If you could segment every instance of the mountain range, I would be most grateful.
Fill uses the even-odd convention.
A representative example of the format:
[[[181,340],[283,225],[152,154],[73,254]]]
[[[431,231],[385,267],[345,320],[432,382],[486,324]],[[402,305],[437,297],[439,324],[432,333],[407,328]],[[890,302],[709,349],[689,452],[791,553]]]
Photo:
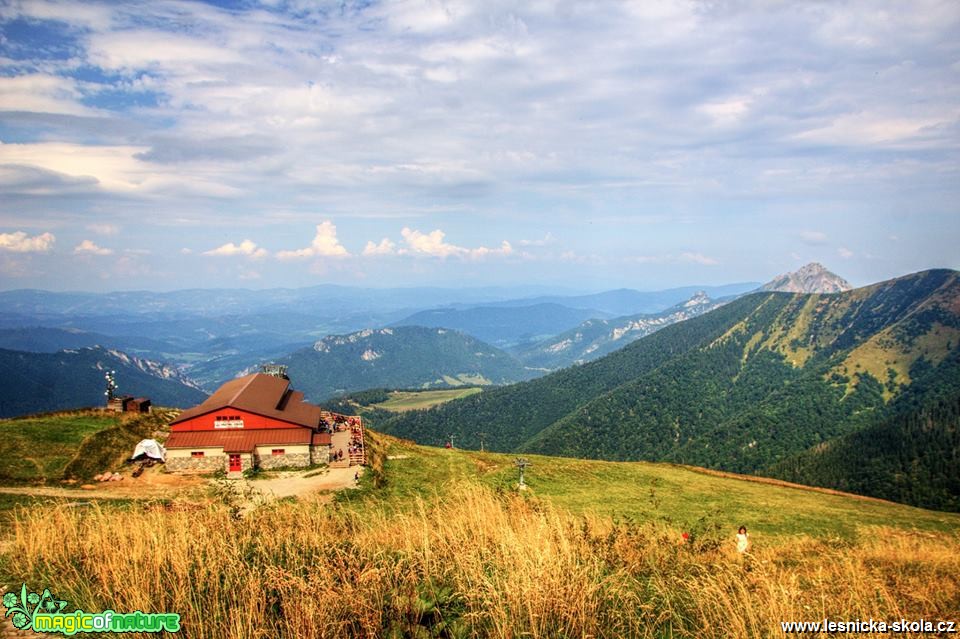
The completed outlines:
[[[494,389],[426,411],[406,413],[380,425],[387,432],[426,443],[437,443],[453,432],[461,446],[478,448],[481,431],[490,449],[616,460],[659,460],[782,477],[819,446],[850,447],[849,438],[908,413],[934,396],[954,397],[956,390],[946,386],[960,364],[960,281],[955,271],[932,270],[833,295],[762,292],[747,295],[703,315],[663,328],[603,358],[520,384]],[[910,459],[904,484],[925,482],[947,494],[945,472],[925,467],[956,451]],[[879,481],[864,491],[885,496]],[[817,475],[815,483],[838,481]]]
[[[517,357],[527,366],[544,370],[553,370],[599,358],[666,326],[695,317],[720,306],[725,302],[712,300],[704,291],[698,291],[689,299],[671,308],[656,314],[640,314],[608,319],[590,319],[574,328],[549,338],[516,350]]]
[[[320,401],[342,393],[374,388],[429,388],[471,385],[500,385],[528,379],[533,376],[514,357],[473,337],[450,329],[415,326],[402,326],[358,331],[350,334],[324,337],[311,347],[300,349],[278,361],[288,366],[288,374],[297,388],[313,401]]]
[[[513,349],[526,366],[547,370],[554,370],[598,358],[666,326],[695,317],[719,307],[742,294],[741,285],[732,285],[725,287],[713,287],[713,290],[733,294],[714,300],[704,290],[696,291],[690,298],[658,313],[643,313],[608,319],[591,319],[566,332],[524,347]],[[810,263],[794,272],[780,275],[762,286],[757,290],[770,291],[817,293],[833,293],[851,289],[847,282],[818,263]]]
[[[541,303],[529,306],[483,306],[465,309],[434,309],[421,311],[393,324],[393,326],[422,326],[436,328],[445,328],[460,331],[501,348],[548,337],[571,328],[587,319],[606,316],[602,311],[567,307],[556,303]]]
[[[203,401],[207,394],[171,366],[131,356],[119,351],[98,347],[84,348],[53,353],[33,353],[0,349],[0,379],[4,380],[0,388],[0,417],[8,417],[38,412],[100,406],[104,405],[105,371],[115,370],[119,393],[149,397],[155,406],[188,407]]]

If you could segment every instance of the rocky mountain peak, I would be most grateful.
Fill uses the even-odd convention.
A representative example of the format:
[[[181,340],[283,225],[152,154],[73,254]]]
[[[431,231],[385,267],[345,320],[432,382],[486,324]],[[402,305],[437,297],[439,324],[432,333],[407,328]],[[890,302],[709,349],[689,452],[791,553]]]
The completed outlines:
[[[851,285],[844,279],[828,270],[820,263],[812,262],[793,272],[782,274],[762,286],[760,290],[767,291],[775,291],[795,293],[837,293],[853,289]]]

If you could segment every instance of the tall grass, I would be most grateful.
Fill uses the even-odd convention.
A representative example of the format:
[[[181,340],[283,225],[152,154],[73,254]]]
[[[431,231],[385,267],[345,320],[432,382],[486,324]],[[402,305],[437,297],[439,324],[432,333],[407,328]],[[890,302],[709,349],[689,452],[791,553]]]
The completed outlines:
[[[777,637],[781,620],[955,618],[960,607],[960,539],[954,534],[865,529],[857,542],[801,537],[782,539],[777,547],[758,548],[750,558],[737,556],[730,541],[705,528],[683,545],[678,531],[659,524],[639,524],[571,514],[535,500],[466,483],[439,497],[396,511],[383,504],[359,510],[304,501],[266,506],[239,520],[221,505],[190,512],[56,509],[24,510],[16,516],[1,558],[10,577],[51,590],[80,608],[180,612],[187,637],[620,637]]]

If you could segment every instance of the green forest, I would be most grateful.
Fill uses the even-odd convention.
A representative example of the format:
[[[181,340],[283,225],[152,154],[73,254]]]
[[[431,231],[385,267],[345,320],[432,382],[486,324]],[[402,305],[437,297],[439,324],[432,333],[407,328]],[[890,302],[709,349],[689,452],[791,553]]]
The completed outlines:
[[[956,271],[940,270],[920,273],[841,294],[823,295],[755,293],[702,316],[668,327],[597,361],[563,370],[536,380],[489,391],[431,409],[375,421],[384,431],[427,444],[441,444],[451,432],[461,447],[478,448],[481,432],[489,449],[598,459],[668,461],[738,472],[771,475],[898,499],[956,509],[956,488],[944,470],[957,455],[955,429],[950,427],[951,383],[960,370],[960,320],[957,313],[960,286]],[[887,433],[889,450],[899,446],[892,441],[912,437],[917,445],[906,446],[908,458],[889,459],[865,476],[840,453],[830,456],[824,452],[857,445],[854,436],[868,437],[874,431]],[[920,425],[924,419],[944,425],[932,436],[938,451],[924,454]],[[909,485],[928,482],[932,473],[941,479],[930,484],[940,497],[922,496]]]

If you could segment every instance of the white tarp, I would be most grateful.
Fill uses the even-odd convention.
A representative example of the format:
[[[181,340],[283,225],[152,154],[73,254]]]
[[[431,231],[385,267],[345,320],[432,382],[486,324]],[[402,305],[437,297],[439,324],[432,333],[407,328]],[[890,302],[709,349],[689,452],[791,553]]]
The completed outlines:
[[[138,443],[132,456],[131,459],[136,459],[141,457],[142,455],[165,462],[166,450],[156,440],[150,439],[144,439]]]

